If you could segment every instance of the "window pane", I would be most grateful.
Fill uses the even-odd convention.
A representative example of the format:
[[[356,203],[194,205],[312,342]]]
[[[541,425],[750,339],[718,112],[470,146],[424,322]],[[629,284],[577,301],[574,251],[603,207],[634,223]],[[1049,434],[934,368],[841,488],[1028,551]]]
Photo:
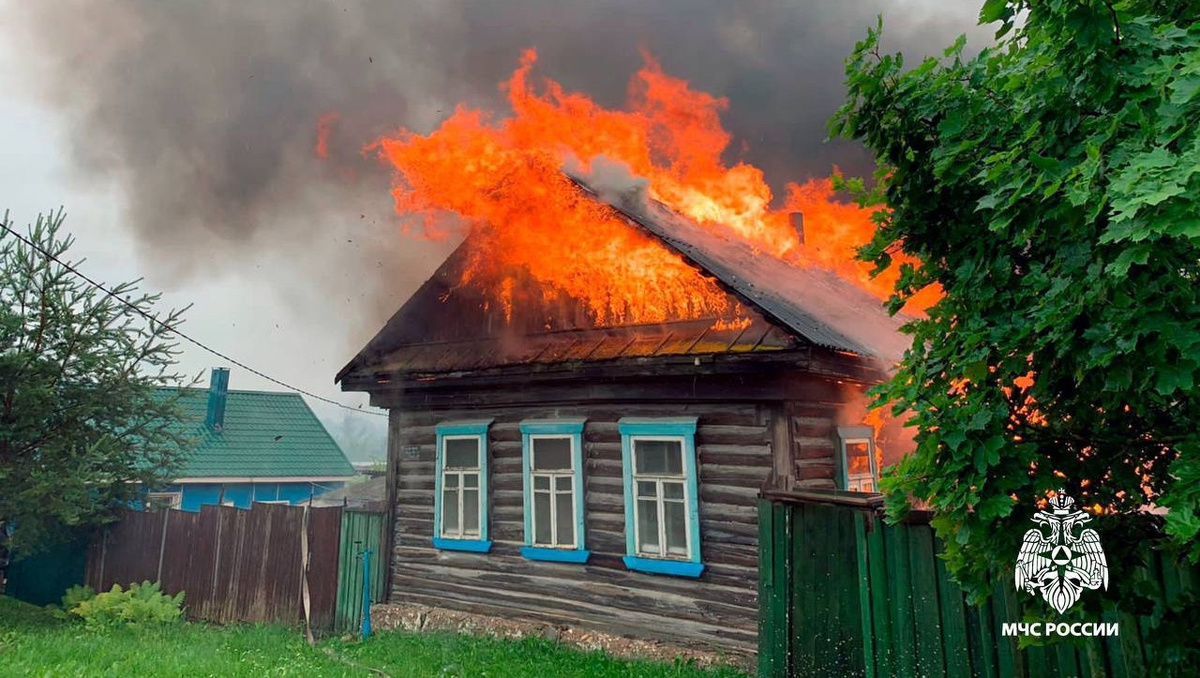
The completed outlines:
[[[673,482],[663,482],[663,486],[664,498],[671,499],[682,500],[684,497],[684,488],[683,483]]]
[[[479,468],[479,439],[475,438],[465,439],[448,439],[444,441],[445,451],[445,467],[450,468]]]
[[[687,556],[685,505],[679,502],[664,502],[665,520],[666,554]]]
[[[443,492],[442,503],[442,526],[443,534],[450,535],[457,535],[459,526],[458,503],[458,490],[448,489]]]
[[[869,442],[865,441],[854,441],[845,443],[845,449],[848,473],[852,475],[863,474],[870,474]]]
[[[458,481],[459,477],[458,474],[451,473],[443,476],[443,486],[445,490],[456,489],[458,486]]]
[[[478,490],[463,490],[463,532],[464,536],[477,536],[479,532],[479,495]]]
[[[533,499],[534,509],[534,542],[538,544],[552,544],[551,518],[551,498],[549,494],[535,494]]]
[[[634,440],[635,448],[636,472],[642,474],[671,475],[682,475],[683,471],[682,456],[682,442],[677,440]]]
[[[573,482],[573,478],[568,475],[562,475],[555,478],[555,485],[558,492],[569,492],[572,490]]]
[[[570,438],[536,438],[532,439],[533,451],[533,468],[537,470],[560,470],[572,468],[571,442]]]
[[[535,475],[533,478],[533,485],[535,490],[550,490],[550,483],[551,481],[549,476],[541,475]]]
[[[652,481],[638,481],[637,485],[638,493],[638,497],[646,497],[653,498],[657,497],[657,484]]]
[[[573,503],[571,494],[558,494],[556,498],[557,545],[562,546],[568,546],[574,544],[574,528],[575,524],[573,512]]]
[[[462,475],[462,483],[464,488],[478,488],[479,478],[478,473],[466,473]]]
[[[652,500],[638,500],[637,506],[638,548],[639,552],[655,554],[659,554],[658,524],[657,503]]]

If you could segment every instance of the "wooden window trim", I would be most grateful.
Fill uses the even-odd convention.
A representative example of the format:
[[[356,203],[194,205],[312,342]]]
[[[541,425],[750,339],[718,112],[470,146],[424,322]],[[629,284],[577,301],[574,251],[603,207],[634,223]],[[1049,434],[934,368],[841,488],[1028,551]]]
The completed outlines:
[[[870,426],[848,426],[838,427],[838,489],[846,491],[859,492],[863,494],[878,494],[879,478],[879,470],[877,466],[874,431]],[[847,453],[847,445],[866,442],[868,449],[868,461],[873,490],[869,491],[850,490],[849,459]]]
[[[542,420],[524,420],[520,425],[522,436],[522,460],[524,519],[524,544],[520,551],[522,556],[531,560],[577,563],[586,563],[591,554],[586,548],[585,501],[583,442],[582,436],[585,423],[585,419],[546,419]],[[571,442],[571,457],[572,467],[568,473],[558,473],[544,474],[553,476],[570,475],[572,479],[572,506],[575,525],[573,546],[560,546],[535,543],[533,468],[533,449],[534,439],[568,438]],[[554,493],[552,480],[551,501],[551,515],[555,513]]]
[[[699,471],[695,440],[697,417],[679,417],[675,418],[621,418],[618,423],[622,444],[622,457],[627,549],[623,562],[629,570],[693,578],[701,576],[704,568],[701,558],[702,537],[699,519]],[[635,474],[634,441],[640,440],[666,439],[682,442],[686,539],[688,550],[687,557],[641,554],[638,549],[637,538],[636,478],[649,478],[649,474]],[[666,529],[660,515],[660,533]],[[662,511],[662,497],[659,496],[659,510]],[[660,542],[665,550],[665,541],[660,536]]]
[[[145,505],[149,508],[153,501],[167,499],[170,503],[165,506],[165,508],[172,509],[181,509],[182,503],[182,491],[162,492],[149,492],[146,494]]]
[[[489,517],[488,470],[489,464],[488,431],[493,419],[444,422],[436,425],[436,448],[433,545],[436,549],[487,553],[491,549],[492,543],[489,538]],[[443,483],[446,472],[445,463],[445,444],[447,440],[474,438],[478,441],[479,461],[478,477],[479,536],[443,536]],[[451,471],[459,476],[458,496],[460,501],[459,524],[461,529],[463,515],[461,511],[462,485],[463,471]]]

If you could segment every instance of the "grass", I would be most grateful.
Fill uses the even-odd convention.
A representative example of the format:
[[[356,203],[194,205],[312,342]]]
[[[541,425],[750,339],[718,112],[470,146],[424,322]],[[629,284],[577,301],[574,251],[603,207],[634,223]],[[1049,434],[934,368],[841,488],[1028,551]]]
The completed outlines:
[[[154,629],[129,628],[95,632],[53,616],[50,612],[0,596],[0,676],[274,676],[353,677],[378,675],[365,668],[377,669],[397,678],[519,678],[744,678],[744,674],[728,669],[703,670],[683,663],[667,664],[628,661],[571,649],[538,638],[515,641],[450,634],[379,633],[364,644],[332,639],[310,648],[298,630],[279,626],[215,626],[193,623]]]

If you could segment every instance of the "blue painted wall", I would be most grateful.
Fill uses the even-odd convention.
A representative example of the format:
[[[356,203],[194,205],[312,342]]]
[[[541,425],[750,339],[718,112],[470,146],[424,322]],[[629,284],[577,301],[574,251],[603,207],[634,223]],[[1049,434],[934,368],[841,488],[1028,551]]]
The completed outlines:
[[[284,483],[190,484],[169,486],[162,491],[171,492],[182,492],[181,509],[189,511],[198,511],[202,505],[215,505],[223,501],[239,508],[250,509],[253,501],[287,501],[292,504],[301,504],[308,500],[310,496],[318,496],[330,490],[342,487],[344,482],[323,482],[315,484],[304,482]]]

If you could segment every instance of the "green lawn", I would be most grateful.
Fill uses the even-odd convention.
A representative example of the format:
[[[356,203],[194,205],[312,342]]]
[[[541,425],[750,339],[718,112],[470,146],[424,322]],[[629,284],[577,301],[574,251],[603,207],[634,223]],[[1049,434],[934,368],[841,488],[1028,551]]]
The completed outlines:
[[[298,630],[280,627],[231,626],[219,627],[191,623],[157,630],[124,629],[97,633],[58,619],[43,610],[0,596],[0,676],[256,676],[374,676],[365,667],[375,668],[397,678],[439,677],[544,678],[745,678],[731,669],[700,670],[690,666],[623,661],[595,653],[584,653],[541,640],[508,641],[450,634],[381,633],[362,644],[331,640],[309,648]]]

